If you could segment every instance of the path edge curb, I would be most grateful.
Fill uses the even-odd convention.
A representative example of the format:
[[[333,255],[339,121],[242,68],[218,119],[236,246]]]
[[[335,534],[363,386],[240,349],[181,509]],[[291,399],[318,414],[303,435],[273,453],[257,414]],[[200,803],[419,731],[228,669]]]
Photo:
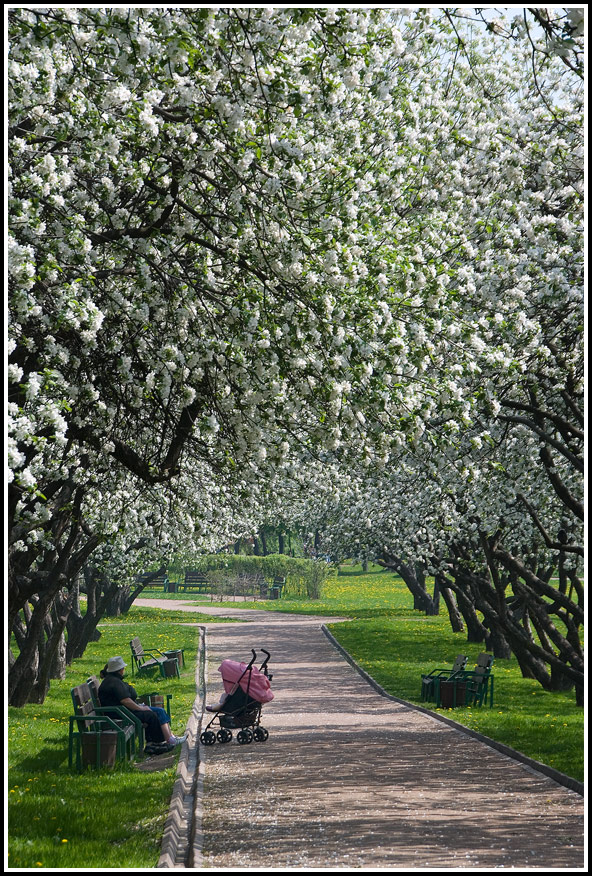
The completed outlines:
[[[186,728],[188,739],[183,745],[179,758],[169,809],[163,832],[160,855],[156,868],[193,868],[201,866],[201,810],[203,794],[203,767],[199,741],[203,712],[203,702],[205,694],[205,627],[199,626],[200,632],[195,674],[196,688],[197,692]]]
[[[321,629],[329,641],[344,658],[360,675],[371,686],[382,696],[392,701],[424,714],[429,717],[474,738],[536,772],[541,773],[561,785],[583,797],[585,796],[583,783],[547,765],[537,761],[510,747],[435,712],[390,694],[383,688],[363,669],[337,640],[323,623]]]

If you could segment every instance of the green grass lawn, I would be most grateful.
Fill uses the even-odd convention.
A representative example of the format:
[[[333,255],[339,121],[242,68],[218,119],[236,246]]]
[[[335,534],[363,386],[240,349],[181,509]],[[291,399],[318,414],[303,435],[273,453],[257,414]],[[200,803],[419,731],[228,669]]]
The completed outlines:
[[[13,868],[51,867],[59,870],[71,868],[152,868],[156,866],[176,772],[176,764],[161,772],[141,772],[129,764],[119,765],[113,770],[89,771],[79,774],[68,768],[68,720],[73,711],[70,689],[86,680],[89,675],[98,673],[110,656],[122,655],[128,664],[126,679],[135,686],[139,694],[153,690],[171,693],[172,729],[180,733],[186,725],[196,695],[195,674],[199,632],[197,627],[181,626],[177,622],[204,621],[203,615],[132,608],[128,615],[119,619],[107,618],[100,626],[101,640],[89,645],[84,655],[69,667],[65,681],[52,681],[50,691],[43,704],[8,709],[7,777],[9,842],[8,847],[8,867]],[[132,677],[129,640],[139,634],[144,646],[167,650],[184,647],[186,661],[180,679],[138,679]]]
[[[483,645],[467,643],[465,634],[452,633],[444,617],[426,617],[422,619],[380,618],[328,625],[332,634],[364,670],[368,672],[387,692],[402,699],[431,709],[581,781],[584,776],[584,713],[576,705],[573,693],[547,692],[533,679],[523,679],[516,659],[495,661],[493,668],[495,682],[493,707],[462,707],[454,709],[438,708],[420,700],[421,674],[434,668],[451,666],[457,654],[465,654],[469,657],[468,666],[474,665]]]

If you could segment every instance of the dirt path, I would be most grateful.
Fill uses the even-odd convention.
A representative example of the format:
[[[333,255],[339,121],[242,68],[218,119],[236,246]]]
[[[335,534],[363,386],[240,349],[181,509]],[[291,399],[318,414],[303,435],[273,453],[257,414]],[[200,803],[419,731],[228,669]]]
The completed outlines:
[[[193,866],[216,869],[367,868],[379,869],[466,868],[584,868],[584,802],[581,796],[536,771],[416,709],[381,696],[349,665],[320,628],[324,619],[236,610],[246,624],[206,624],[208,700],[217,698],[222,689],[217,668],[223,658],[248,659],[252,648],[270,650],[275,700],[263,708],[263,723],[270,735],[265,743],[199,746],[203,784]],[[228,610],[212,607],[209,612],[228,614]]]

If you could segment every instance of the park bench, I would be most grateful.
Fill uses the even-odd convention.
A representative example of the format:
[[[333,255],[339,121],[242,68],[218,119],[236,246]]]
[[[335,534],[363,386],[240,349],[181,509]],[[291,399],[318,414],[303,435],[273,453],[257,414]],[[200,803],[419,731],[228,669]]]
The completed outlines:
[[[285,577],[278,577],[276,576],[271,583],[265,582],[260,589],[260,596],[265,599],[279,599],[286,584],[286,580]]]
[[[137,696],[137,701],[150,706],[158,706],[166,710],[170,724],[171,718],[171,711],[170,702],[172,698],[171,694],[164,695],[157,692],[151,692]],[[144,725],[134,712],[123,705],[109,708],[109,712],[120,711],[133,719],[135,725],[138,747],[140,751],[143,751],[145,743],[144,732]],[[95,707],[101,707],[99,692],[100,682],[96,675],[88,677],[87,681]]]
[[[136,583],[144,583],[149,587],[158,587],[163,586],[164,591],[167,592],[169,584],[169,581],[167,573],[162,574],[152,578],[153,573],[148,572],[140,574],[136,577]]]
[[[145,742],[144,735],[144,726],[139,718],[130,710],[122,705],[117,706],[103,707],[100,701],[99,694],[99,690],[100,682],[96,675],[91,675],[86,682],[89,688],[93,705],[96,710],[106,709],[112,717],[115,712],[132,720],[136,736],[137,745],[139,752],[143,751]]]
[[[184,591],[190,590],[195,588],[200,593],[207,593],[211,588],[211,584],[208,580],[207,576],[202,572],[186,568],[184,582],[182,586]]]
[[[489,696],[489,706],[493,707],[494,677],[491,670],[495,657],[483,651],[478,657],[474,670],[463,669],[459,671],[449,678],[440,682],[439,687],[439,694],[437,705],[448,707],[455,707],[461,705],[475,705],[482,706]]]
[[[164,652],[156,648],[143,648],[139,637],[135,637],[129,642],[132,656],[132,674],[146,675],[158,672],[162,677],[180,677],[179,665],[183,658],[183,648],[174,651]]]
[[[422,674],[421,681],[421,699],[424,701],[437,701],[439,696],[439,685],[441,681],[449,678],[456,673],[466,668],[468,658],[464,655],[457,655],[452,667],[448,668],[435,668],[426,674]]]
[[[87,766],[114,766],[117,761],[133,760],[136,750],[136,725],[134,720],[121,712],[117,720],[107,714],[117,710],[96,705],[88,683],[84,683],[70,690],[75,713],[69,717],[68,767],[72,767],[75,752],[76,769],[80,771]]]

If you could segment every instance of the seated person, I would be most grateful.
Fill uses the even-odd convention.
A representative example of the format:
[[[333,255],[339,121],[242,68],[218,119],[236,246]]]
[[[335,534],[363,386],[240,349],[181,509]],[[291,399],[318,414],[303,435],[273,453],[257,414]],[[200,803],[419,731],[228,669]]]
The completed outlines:
[[[117,706],[122,705],[134,713],[142,722],[145,726],[145,738],[148,743],[166,743],[169,751],[187,739],[187,733],[180,737],[175,736],[171,731],[168,715],[165,710],[159,707],[153,707],[137,702],[137,694],[134,688],[122,679],[127,665],[121,656],[111,657],[100,674],[103,680],[100,684],[98,694],[102,707]],[[114,718],[118,717],[116,713],[112,713]]]

